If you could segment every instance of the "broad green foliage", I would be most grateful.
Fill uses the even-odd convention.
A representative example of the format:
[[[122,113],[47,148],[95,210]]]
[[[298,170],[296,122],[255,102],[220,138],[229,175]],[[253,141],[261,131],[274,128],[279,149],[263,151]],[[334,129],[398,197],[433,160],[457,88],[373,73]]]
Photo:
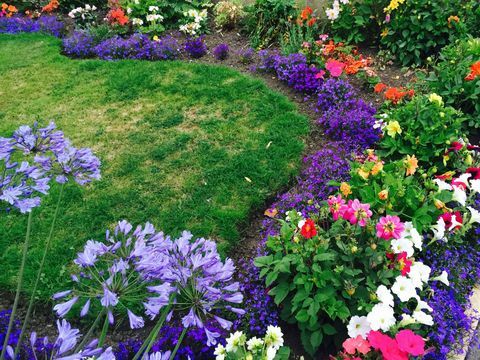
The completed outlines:
[[[468,28],[467,24],[471,24],[471,20],[478,16],[479,3],[475,0],[466,1],[462,0],[408,0],[391,13],[391,21],[384,25],[385,36],[381,38],[381,44],[393,54],[402,65],[419,65],[429,56],[436,54],[440,49],[458,39],[463,37],[470,32],[479,30]]]
[[[382,118],[386,125],[384,137],[379,144],[380,149],[379,154],[384,157],[399,158],[409,154],[414,154],[423,166],[436,166],[440,169],[444,168],[443,155],[448,148],[450,143],[457,140],[462,137],[465,130],[463,127],[465,119],[461,113],[451,107],[443,105],[443,101],[433,96],[415,96],[413,100],[401,106],[392,109],[386,112],[386,117]],[[399,133],[393,134],[388,132],[388,125],[396,121],[400,128]]]
[[[468,76],[471,71],[471,66],[475,63],[480,61],[480,39],[468,39],[449,46],[443,49],[439,56],[438,62],[434,64],[433,69],[425,78],[426,82],[425,85],[431,91],[437,93],[443,97],[446,104],[461,110],[469,119],[469,127],[480,127],[480,75],[473,79],[469,80]]]
[[[174,235],[188,228],[197,236],[210,237],[218,241],[223,253],[239,239],[241,226],[245,224],[252,209],[262,206],[266,198],[276,193],[295,173],[303,145],[300,139],[308,131],[307,120],[297,114],[295,107],[283,97],[267,89],[263,83],[226,68],[176,62],[119,61],[107,62],[96,60],[73,61],[59,54],[59,39],[40,35],[0,35],[0,71],[2,75],[0,94],[0,134],[8,135],[21,124],[30,123],[37,119],[54,120],[72,141],[92,148],[102,161],[102,180],[87,191],[67,186],[63,211],[58,221],[58,233],[54,240],[41,285],[41,297],[45,298],[64,286],[66,265],[89,238],[102,238],[101,229],[107,228],[122,217],[137,224],[149,220],[167,233]],[[25,230],[25,219],[11,214],[0,219],[0,249],[0,287],[9,288],[14,284]],[[58,189],[54,189],[42,208],[42,217],[34,221],[31,255],[27,264],[26,287],[30,286],[42,250]]]
[[[246,23],[246,28],[250,38],[253,47],[258,48],[264,48],[273,43],[278,42],[284,36],[288,29],[290,19],[296,19],[297,13],[294,0],[256,0],[254,4],[246,7],[247,14]]]

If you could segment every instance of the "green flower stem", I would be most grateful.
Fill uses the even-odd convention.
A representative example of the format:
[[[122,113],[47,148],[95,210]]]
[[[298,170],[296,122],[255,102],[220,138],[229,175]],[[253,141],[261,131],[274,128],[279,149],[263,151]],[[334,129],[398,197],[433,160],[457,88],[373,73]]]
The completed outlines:
[[[85,344],[86,345],[88,340],[89,340],[99,323],[101,318],[106,312],[105,310],[102,310],[98,315],[91,327],[75,350],[75,352],[79,352],[82,348]]]
[[[16,358],[19,352],[22,342],[28,323],[33,307],[35,296],[43,269],[53,235],[54,230],[60,207],[60,205],[63,195],[65,184],[62,184],[60,190],[55,210],[48,237],[45,246],[44,251],[32,292],[27,310],[20,334],[19,336],[17,345],[15,349],[14,358]]]
[[[148,353],[154,344],[155,341],[165,321],[167,316],[170,311],[172,306],[171,302],[164,310],[161,317],[149,335],[145,340],[141,347],[135,355],[133,359],[131,360],[137,360],[144,354],[148,354]]]
[[[33,215],[33,210],[31,210],[28,216],[27,225],[27,229],[25,239],[21,264],[19,271],[19,276],[16,293],[12,310],[10,317],[5,339],[3,345],[2,351],[0,355],[0,360],[4,360],[5,356],[6,350],[11,332],[13,327],[15,316],[18,306],[20,295],[21,290],[23,283],[23,278],[30,239],[32,223]]]
[[[105,314],[105,319],[102,330],[101,334],[100,334],[98,346],[100,349],[103,345],[109,328],[109,321],[108,310]]]
[[[187,328],[184,328],[181,334],[178,339],[175,347],[169,359],[169,360],[173,360],[174,359],[177,352],[181,344],[182,343],[187,331]]]

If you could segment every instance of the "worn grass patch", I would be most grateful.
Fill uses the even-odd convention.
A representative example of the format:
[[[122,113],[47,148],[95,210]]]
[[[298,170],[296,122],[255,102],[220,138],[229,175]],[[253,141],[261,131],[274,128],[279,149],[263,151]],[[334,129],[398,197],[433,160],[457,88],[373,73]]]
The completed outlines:
[[[217,240],[224,254],[237,242],[250,213],[277,191],[295,174],[303,146],[301,138],[307,131],[307,121],[286,98],[268,89],[262,82],[226,68],[178,62],[148,62],[134,61],[106,62],[95,60],[74,61],[59,55],[59,39],[36,34],[0,36],[0,136],[8,136],[17,126],[37,120],[43,123],[53,120],[77,146],[92,147],[102,161],[103,180],[86,189],[73,185],[68,186],[52,249],[46,266],[40,297],[47,297],[67,282],[67,267],[85,241],[91,238],[103,239],[105,229],[124,217],[135,224],[150,221],[159,229],[174,235],[187,228],[198,236],[210,237]],[[16,278],[26,221],[25,217],[11,214],[0,216],[0,288],[11,290]],[[42,207],[35,212],[34,235],[27,271],[26,288],[30,285],[42,250],[58,189],[54,188]]]

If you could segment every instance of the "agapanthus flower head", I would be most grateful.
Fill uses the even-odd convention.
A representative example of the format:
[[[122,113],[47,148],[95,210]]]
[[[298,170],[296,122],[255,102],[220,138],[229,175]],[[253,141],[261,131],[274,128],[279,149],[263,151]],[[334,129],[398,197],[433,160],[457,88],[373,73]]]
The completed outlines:
[[[94,340],[89,343],[80,350],[76,350],[76,347],[81,335],[79,330],[71,327],[70,323],[63,319],[57,321],[58,336],[51,346],[46,346],[48,343],[48,338],[37,338],[37,334],[33,332],[30,337],[30,343],[35,359],[40,359],[44,358],[42,355],[51,360],[81,359],[92,358],[99,360],[114,360],[115,358],[111,347],[103,351],[102,348],[98,348],[98,341]],[[42,342],[44,346],[37,346]]]
[[[152,242],[139,261],[139,266],[143,266],[149,269],[148,273],[163,284],[156,286],[152,286],[148,288],[155,296],[150,297],[145,305],[148,314],[153,318],[157,316],[162,309],[173,302],[173,312],[180,317],[184,327],[195,327],[204,328],[209,344],[215,344],[219,333],[209,331],[205,325],[208,319],[215,320],[223,329],[229,329],[233,323],[220,317],[218,311],[223,308],[236,313],[243,313],[243,311],[231,305],[241,304],[244,296],[239,292],[239,283],[232,281],[235,268],[232,259],[221,260],[214,242],[201,238],[193,240],[193,235],[185,230],[178,239],[163,239],[166,243],[159,246]],[[167,262],[157,261],[166,258]]]
[[[127,307],[138,303],[138,299],[146,298],[148,285],[153,285],[154,278],[146,276],[148,270],[138,260],[147,251],[147,243],[153,243],[161,239],[163,235],[155,233],[154,227],[149,223],[134,229],[131,224],[124,220],[118,223],[113,232],[107,230],[105,241],[99,241],[89,240],[86,244],[83,251],[78,254],[74,262],[78,267],[78,273],[74,274],[74,287],[68,291],[63,291],[54,295],[54,299],[64,299],[62,303],[57,304],[54,309],[61,318],[71,311],[72,307],[77,303],[81,304],[80,317],[87,316],[93,303],[100,306],[106,310],[113,321],[114,313],[121,312],[128,316],[131,329],[143,327],[144,319]]]

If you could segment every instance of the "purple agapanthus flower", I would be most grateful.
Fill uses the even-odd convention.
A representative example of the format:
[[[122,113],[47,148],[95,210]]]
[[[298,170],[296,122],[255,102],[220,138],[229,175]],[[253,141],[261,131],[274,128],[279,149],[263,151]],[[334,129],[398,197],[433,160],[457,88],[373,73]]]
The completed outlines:
[[[147,249],[140,258],[139,266],[148,270],[148,275],[163,283],[159,286],[150,286],[149,290],[156,295],[150,297],[145,305],[148,315],[154,319],[164,307],[171,303],[171,298],[173,293],[173,312],[181,317],[182,325],[187,328],[192,327],[203,328],[207,337],[207,345],[216,344],[216,338],[220,336],[219,332],[209,330],[205,325],[207,320],[216,321],[222,328],[230,329],[232,323],[228,320],[221,317],[217,313],[220,309],[240,313],[244,313],[243,309],[238,309],[236,304],[242,303],[244,297],[239,291],[239,283],[232,281],[235,268],[232,259],[221,260],[214,242],[202,238],[194,240],[192,234],[185,231],[178,239],[172,240],[168,237],[159,237],[152,243],[147,245]]]

